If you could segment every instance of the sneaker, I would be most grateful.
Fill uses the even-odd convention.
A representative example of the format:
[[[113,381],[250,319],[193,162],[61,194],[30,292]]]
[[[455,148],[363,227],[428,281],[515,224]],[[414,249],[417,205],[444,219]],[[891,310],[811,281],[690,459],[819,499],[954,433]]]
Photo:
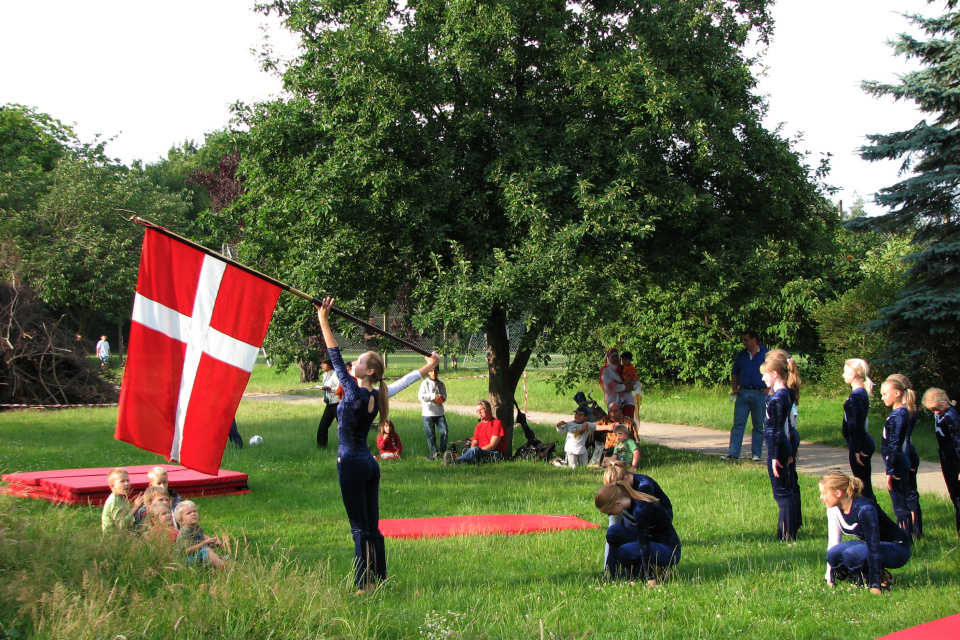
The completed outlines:
[[[443,466],[449,466],[455,464],[456,458],[453,451],[449,450],[444,453],[442,463]]]
[[[721,456],[720,457],[721,460],[727,460],[729,461],[738,460],[739,458],[735,456],[732,456],[728,454]]]
[[[761,462],[761,457],[759,456],[752,456],[752,461],[755,462]]]

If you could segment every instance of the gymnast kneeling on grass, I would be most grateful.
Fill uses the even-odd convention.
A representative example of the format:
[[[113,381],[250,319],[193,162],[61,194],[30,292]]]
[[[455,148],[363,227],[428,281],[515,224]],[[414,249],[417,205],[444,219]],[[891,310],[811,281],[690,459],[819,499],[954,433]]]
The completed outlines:
[[[840,471],[833,471],[821,477],[819,486],[821,499],[827,507],[828,530],[827,571],[825,577],[828,584],[833,587],[838,580],[848,580],[857,584],[866,583],[872,593],[879,594],[895,581],[888,570],[903,567],[911,556],[911,536],[897,525],[873,500],[862,496],[863,482],[858,478],[853,478]],[[857,540],[841,541],[843,534],[855,536]]]
[[[681,543],[671,521],[671,517],[655,496],[633,490],[632,480],[621,480],[611,484],[606,484],[598,490],[594,502],[598,510],[609,515],[623,515],[623,523],[611,525],[607,530],[606,539],[609,546],[606,563],[605,574],[609,579],[635,579],[642,576],[650,587],[670,578],[670,568],[679,562],[681,553]]]

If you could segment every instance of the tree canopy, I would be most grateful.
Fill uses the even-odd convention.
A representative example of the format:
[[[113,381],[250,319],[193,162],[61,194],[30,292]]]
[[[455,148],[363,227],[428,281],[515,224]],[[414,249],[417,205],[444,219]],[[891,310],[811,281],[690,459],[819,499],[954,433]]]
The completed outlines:
[[[855,220],[848,224],[854,228],[878,228],[885,231],[911,236],[915,250],[905,258],[909,266],[905,285],[892,303],[879,310],[880,317],[868,326],[890,334],[888,359],[920,382],[941,384],[956,389],[954,382],[960,374],[960,365],[953,354],[960,348],[960,205],[960,127],[960,103],[957,99],[957,60],[960,56],[960,14],[955,10],[957,1],[945,2],[948,12],[939,17],[907,16],[928,37],[924,41],[902,33],[892,42],[897,54],[920,61],[922,69],[903,75],[897,83],[864,82],[863,87],[869,94],[914,102],[919,110],[931,116],[906,131],[866,136],[870,143],[861,149],[861,156],[868,161],[901,159],[903,172],[911,175],[876,194],[876,202],[889,210],[877,218]]]
[[[499,417],[509,425],[513,392],[529,359],[559,349],[595,369],[604,342],[647,313],[673,305],[683,314],[714,314],[706,321],[719,341],[742,321],[776,323],[795,292],[781,290],[804,275],[823,256],[822,238],[831,236],[836,216],[823,203],[812,170],[784,138],[760,125],[763,107],[742,48],[751,37],[765,38],[772,27],[765,0],[567,2],[563,0],[413,0],[402,5],[384,0],[356,2],[279,0],[260,4],[261,11],[279,13],[301,40],[302,55],[283,73],[287,98],[241,107],[238,115],[251,128],[241,151],[246,193],[231,210],[244,231],[243,246],[249,258],[301,288],[336,295],[344,306],[363,316],[370,306],[409,299],[419,327],[436,335],[477,329],[487,334],[491,400]],[[300,301],[282,300],[272,326],[271,341],[293,356],[316,326]],[[524,331],[507,339],[508,320],[522,320]]]

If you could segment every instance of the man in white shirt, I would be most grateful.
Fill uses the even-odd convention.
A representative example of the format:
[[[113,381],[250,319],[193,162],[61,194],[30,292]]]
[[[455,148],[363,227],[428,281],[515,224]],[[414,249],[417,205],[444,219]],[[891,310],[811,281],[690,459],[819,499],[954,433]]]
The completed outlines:
[[[438,379],[438,373],[436,367],[428,373],[428,378],[422,381],[418,393],[418,397],[421,402],[425,434],[430,451],[430,459],[438,459],[438,449],[436,441],[436,434],[439,430],[440,439],[439,452],[446,451],[447,445],[448,431],[443,404],[447,400],[447,395],[444,383]]]
[[[110,346],[106,335],[102,335],[99,342],[96,345],[95,349],[97,356],[101,362],[101,369],[105,368],[108,362],[110,355]]]
[[[329,359],[325,358],[321,362],[321,368],[324,373],[321,384],[321,388],[324,393],[325,408],[318,426],[317,437],[317,446],[325,449],[328,445],[328,431],[337,414],[337,408],[341,397],[336,394],[340,383]]]

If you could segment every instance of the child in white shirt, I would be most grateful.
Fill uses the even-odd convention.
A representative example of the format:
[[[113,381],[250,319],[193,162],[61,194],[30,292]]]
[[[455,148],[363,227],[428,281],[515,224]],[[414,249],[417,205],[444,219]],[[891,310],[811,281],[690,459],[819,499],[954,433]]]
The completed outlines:
[[[558,422],[556,427],[558,433],[567,433],[564,448],[568,466],[572,469],[579,465],[586,465],[588,461],[586,442],[590,431],[596,430],[596,424],[586,421],[588,410],[581,405],[575,412],[573,422]]]

